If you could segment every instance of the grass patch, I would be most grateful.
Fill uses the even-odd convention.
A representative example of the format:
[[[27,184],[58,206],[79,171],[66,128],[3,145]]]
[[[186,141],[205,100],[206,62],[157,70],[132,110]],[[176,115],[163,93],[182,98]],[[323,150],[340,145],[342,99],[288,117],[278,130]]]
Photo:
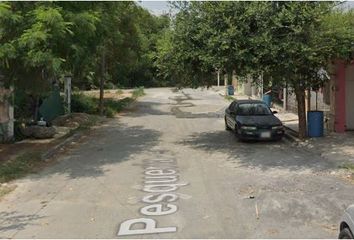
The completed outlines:
[[[89,120],[85,122],[80,124],[79,129],[88,129],[96,125],[96,124],[99,120],[99,116],[93,115],[89,115]]]
[[[144,88],[145,87],[137,87],[139,88],[135,88],[132,92],[132,97],[135,99],[141,96],[144,96],[145,95]]]
[[[104,108],[105,106],[104,112],[105,116],[110,117],[114,117],[116,113],[118,113],[122,111],[124,109],[131,103],[135,100],[133,99],[128,97],[120,100],[109,99],[105,99],[104,102]]]
[[[85,94],[80,92],[75,92],[77,93],[73,93],[71,101],[71,108],[72,112],[80,112],[90,114],[97,114],[98,112],[98,99],[92,96],[86,95]]]
[[[106,117],[113,117],[120,112],[125,108],[137,98],[144,95],[144,88],[137,88],[132,91],[132,98],[127,97],[123,99],[114,99],[108,98],[104,99],[104,108],[103,112]],[[86,95],[82,93],[74,93],[72,96],[72,112],[79,112],[99,115],[99,100],[93,96]]]
[[[71,129],[68,133],[61,137],[62,139],[66,139],[66,138],[70,137],[76,133],[81,131],[91,129],[91,127],[95,126],[100,120],[99,116],[93,115],[89,115],[89,121],[82,123],[77,128]]]
[[[237,99],[236,98],[232,96],[228,95],[225,95],[224,98],[229,101],[233,101]]]
[[[12,185],[13,186],[9,186],[5,185],[7,186],[3,185],[0,185],[0,201],[2,197],[9,193],[13,191],[16,187]]]
[[[36,152],[30,152],[24,153],[18,156],[14,159],[0,163],[0,183],[2,183],[10,181],[14,179],[20,178],[29,173],[32,173],[41,162],[41,155],[39,151],[34,151]]]
[[[354,172],[354,163],[346,163],[341,165],[340,164],[339,168],[343,168],[351,171]]]

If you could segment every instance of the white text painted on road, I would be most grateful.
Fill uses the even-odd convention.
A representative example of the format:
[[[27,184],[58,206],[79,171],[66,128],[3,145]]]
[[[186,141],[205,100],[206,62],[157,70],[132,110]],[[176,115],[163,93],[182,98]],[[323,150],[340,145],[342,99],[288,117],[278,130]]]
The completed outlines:
[[[144,161],[144,185],[142,189],[144,192],[151,193],[142,198],[142,202],[150,204],[141,208],[140,213],[145,216],[149,216],[149,217],[130,219],[121,223],[118,233],[118,236],[134,235],[144,234],[163,233],[177,232],[177,226],[159,227],[157,225],[157,221],[150,216],[162,216],[175,213],[178,209],[176,205],[172,203],[178,200],[178,195],[172,192],[177,191],[179,187],[187,185],[189,183],[179,183],[178,166],[177,168],[176,160],[164,159],[156,159],[154,160]],[[135,225],[144,226],[138,229],[132,227]]]

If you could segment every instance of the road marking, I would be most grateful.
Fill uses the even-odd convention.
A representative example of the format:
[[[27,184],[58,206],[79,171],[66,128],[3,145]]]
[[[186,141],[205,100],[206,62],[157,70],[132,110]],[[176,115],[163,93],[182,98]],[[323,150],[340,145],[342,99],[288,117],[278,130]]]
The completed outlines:
[[[183,183],[179,182],[178,166],[175,159],[156,159],[152,160],[147,160],[143,162],[144,172],[144,184],[141,190],[149,194],[142,198],[142,202],[150,205],[142,207],[139,212],[145,217],[141,218],[130,219],[121,223],[118,232],[117,236],[137,235],[159,233],[169,233],[177,231],[177,226],[158,227],[158,222],[150,216],[163,216],[173,214],[179,210],[175,202],[179,199],[179,195],[184,196],[183,194],[175,193],[180,187],[188,185],[188,183]]]

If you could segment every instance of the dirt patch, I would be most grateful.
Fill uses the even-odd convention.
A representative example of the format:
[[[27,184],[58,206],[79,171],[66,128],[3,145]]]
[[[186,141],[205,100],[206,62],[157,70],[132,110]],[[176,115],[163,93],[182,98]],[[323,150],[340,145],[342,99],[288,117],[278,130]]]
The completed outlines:
[[[11,160],[18,155],[23,153],[29,150],[30,149],[36,150],[40,149],[43,144],[48,145],[48,141],[39,141],[31,142],[25,141],[27,142],[20,142],[12,144],[0,144],[0,164],[2,162]]]
[[[118,100],[123,99],[128,97],[132,97],[132,92],[129,90],[105,90],[104,93],[104,98],[107,99],[114,99]],[[94,90],[90,91],[84,91],[83,93],[86,95],[91,96],[97,98],[99,98],[99,90]]]
[[[92,122],[93,118],[94,117],[90,115],[85,113],[71,113],[73,114],[69,114],[61,116],[60,116],[54,120],[53,121],[53,125],[62,127],[66,127],[73,128],[78,127],[84,125],[90,124]]]

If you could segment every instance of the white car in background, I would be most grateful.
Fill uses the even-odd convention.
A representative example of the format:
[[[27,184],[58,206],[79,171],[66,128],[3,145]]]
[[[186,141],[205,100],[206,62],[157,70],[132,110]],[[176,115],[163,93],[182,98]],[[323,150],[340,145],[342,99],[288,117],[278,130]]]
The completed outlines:
[[[345,211],[345,212],[341,220],[340,227],[340,232],[338,238],[341,239],[354,239],[353,230],[354,232],[354,205],[350,205]]]

